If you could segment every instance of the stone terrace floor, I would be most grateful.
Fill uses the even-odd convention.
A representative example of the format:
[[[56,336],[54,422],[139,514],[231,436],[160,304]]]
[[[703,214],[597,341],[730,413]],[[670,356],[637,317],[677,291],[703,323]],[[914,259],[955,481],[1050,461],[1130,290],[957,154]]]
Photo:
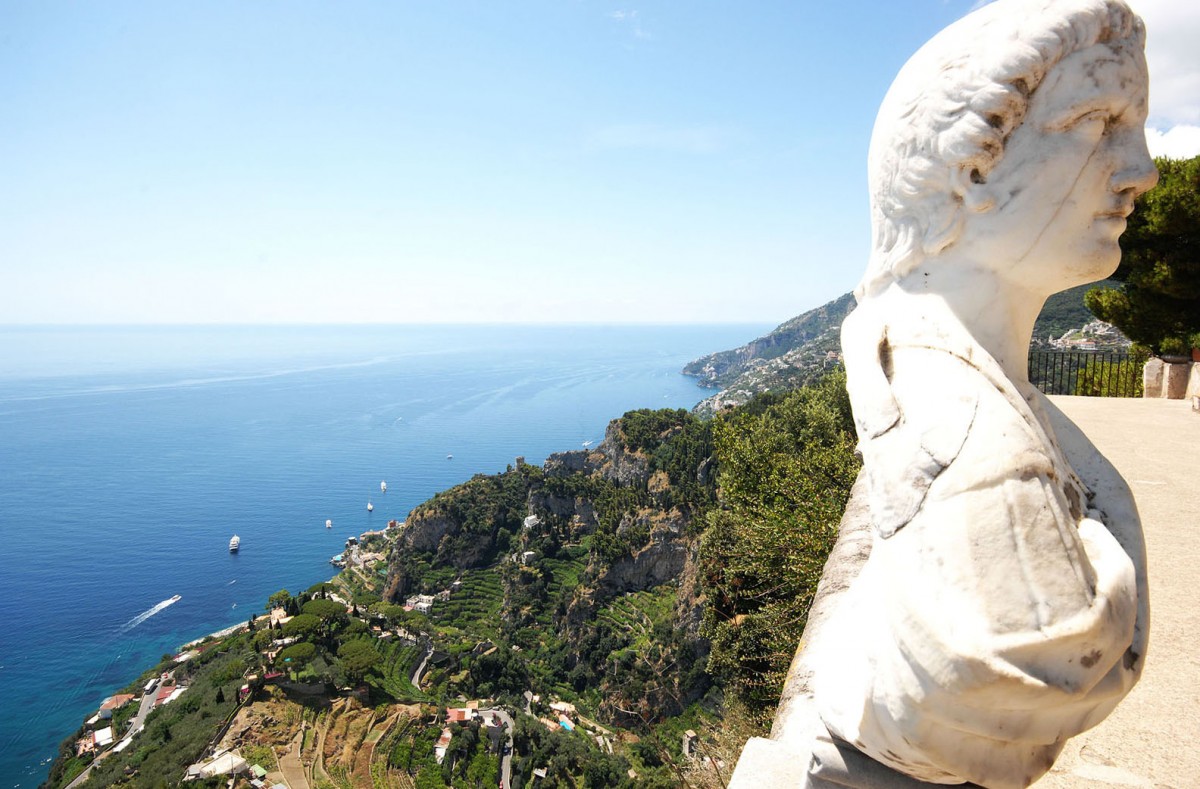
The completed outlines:
[[[1149,584],[1151,600],[1151,632],[1145,672],[1139,684],[1106,721],[1068,743],[1053,771],[1035,785],[1039,789],[1095,787],[1200,787],[1200,527],[1200,413],[1192,412],[1187,401],[1052,397],[1060,409],[1080,427],[1128,481],[1138,504],[1147,543]]]

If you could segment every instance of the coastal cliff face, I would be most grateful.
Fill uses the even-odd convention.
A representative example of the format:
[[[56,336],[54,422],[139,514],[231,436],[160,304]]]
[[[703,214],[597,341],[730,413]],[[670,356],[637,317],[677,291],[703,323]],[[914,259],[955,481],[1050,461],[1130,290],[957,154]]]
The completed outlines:
[[[622,432],[620,420],[615,420],[608,425],[599,453],[604,460],[595,470],[606,478],[622,486],[646,485],[650,477],[649,463],[644,453],[632,449],[627,445],[626,438]],[[668,434],[659,436],[663,439],[669,438]]]
[[[408,516],[400,541],[406,549],[414,551],[432,552],[437,550],[445,536],[458,528],[459,524],[449,515],[444,513],[415,511]]]
[[[385,599],[397,602],[414,593],[434,594],[447,578],[482,572],[500,578],[503,600],[499,613],[501,633],[520,646],[525,633],[561,633],[560,648],[565,665],[588,666],[587,681],[611,701],[614,719],[635,710],[652,718],[678,713],[710,685],[701,667],[708,648],[699,631],[701,599],[695,588],[700,527],[696,521],[715,498],[709,427],[684,411],[637,411],[611,422],[597,448],[554,454],[539,469],[522,463],[500,474],[479,477],[435,497],[412,511],[389,556]],[[679,642],[670,650],[649,649],[638,659],[603,668],[636,634],[657,626]],[[658,696],[633,691],[658,675],[669,679]],[[629,603],[655,613],[632,614]],[[614,632],[613,623],[633,619]],[[681,654],[685,665],[674,666]]]
[[[697,383],[703,387],[723,390],[717,395],[704,401],[696,409],[702,413],[712,413],[724,406],[745,404],[755,393],[798,388],[818,378],[826,369],[832,352],[834,363],[840,351],[840,325],[855,305],[853,294],[847,294],[789,320],[767,334],[738,348],[710,354],[690,362],[682,370],[683,374],[697,378]]]
[[[655,587],[661,584],[676,581],[682,576],[686,565],[692,555],[690,541],[685,534],[687,519],[677,509],[666,513],[656,510],[644,510],[624,521],[618,531],[644,530],[648,532],[648,541],[628,556],[624,556],[599,570],[596,577],[596,584],[611,596]]]

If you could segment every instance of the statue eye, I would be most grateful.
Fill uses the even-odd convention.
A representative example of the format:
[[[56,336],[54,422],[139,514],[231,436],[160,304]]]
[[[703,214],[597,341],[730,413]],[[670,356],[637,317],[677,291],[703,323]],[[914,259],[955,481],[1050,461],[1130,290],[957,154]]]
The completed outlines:
[[[1098,135],[1103,134],[1115,120],[1107,109],[1095,109],[1081,114],[1068,116],[1057,122],[1049,125],[1046,130],[1050,132],[1064,133],[1077,130],[1084,133],[1090,133]]]
[[[1107,130],[1114,120],[1110,114],[1104,110],[1094,110],[1078,117],[1073,121],[1066,125],[1066,129],[1080,128],[1078,129],[1094,130],[1101,133]]]

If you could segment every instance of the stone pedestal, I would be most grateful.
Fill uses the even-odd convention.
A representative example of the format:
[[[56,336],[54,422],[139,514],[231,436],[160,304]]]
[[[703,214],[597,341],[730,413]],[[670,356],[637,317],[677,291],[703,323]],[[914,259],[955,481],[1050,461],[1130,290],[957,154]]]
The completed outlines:
[[[1189,362],[1164,363],[1163,397],[1167,399],[1183,399],[1187,390],[1189,374],[1193,365]]]
[[[1143,398],[1188,399],[1200,395],[1200,363],[1183,361],[1165,361],[1159,358],[1150,358],[1143,368]]]
[[[1164,364],[1162,360],[1156,357],[1152,357],[1145,364],[1143,370],[1143,398],[1162,398],[1164,370]]]

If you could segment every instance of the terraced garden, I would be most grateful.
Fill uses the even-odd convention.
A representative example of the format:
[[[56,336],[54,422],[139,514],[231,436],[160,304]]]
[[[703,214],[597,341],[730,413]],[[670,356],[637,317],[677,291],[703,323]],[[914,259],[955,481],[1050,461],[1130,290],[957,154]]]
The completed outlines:
[[[579,585],[581,577],[586,567],[586,552],[581,555],[567,558],[546,559],[542,560],[542,564],[549,569],[552,575],[547,584],[547,592],[551,599],[562,598],[570,601],[573,590]]]
[[[653,639],[655,625],[672,623],[677,594],[676,588],[666,583],[653,589],[627,594],[611,601],[597,612],[597,618],[608,623],[617,632],[627,634],[632,640],[628,648],[636,651],[650,644]]]
[[[393,641],[385,645],[381,643],[377,645],[384,659],[379,668],[378,674],[368,676],[367,683],[398,701],[430,701],[429,696],[421,691],[412,684],[411,677],[424,652],[421,646]]]
[[[468,632],[488,635],[493,638],[499,638],[499,615],[503,600],[502,582],[498,573],[491,569],[466,571],[461,578],[461,585],[447,601],[438,601],[434,608],[434,619],[440,623],[444,623]]]

